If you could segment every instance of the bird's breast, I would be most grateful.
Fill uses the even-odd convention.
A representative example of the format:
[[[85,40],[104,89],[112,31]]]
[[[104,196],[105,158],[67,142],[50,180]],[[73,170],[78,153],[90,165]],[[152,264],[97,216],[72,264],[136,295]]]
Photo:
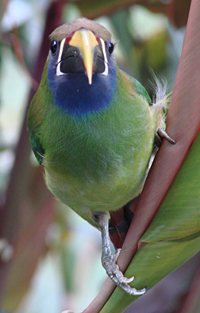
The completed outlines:
[[[152,148],[153,134],[153,128],[149,120],[148,110],[144,107],[138,116],[143,122],[134,121],[134,115],[139,104],[136,100],[135,106],[125,107],[119,112],[114,105],[107,109],[98,113],[85,115],[79,118],[61,114],[57,121],[58,126],[55,132],[55,126],[51,122],[48,127],[53,129],[48,132],[55,135],[49,137],[49,141],[46,145],[45,159],[44,164],[45,168],[47,185],[52,192],[56,197],[76,211],[80,211],[82,207],[89,207],[91,211],[113,210],[121,206],[139,193],[144,179],[146,169]]]

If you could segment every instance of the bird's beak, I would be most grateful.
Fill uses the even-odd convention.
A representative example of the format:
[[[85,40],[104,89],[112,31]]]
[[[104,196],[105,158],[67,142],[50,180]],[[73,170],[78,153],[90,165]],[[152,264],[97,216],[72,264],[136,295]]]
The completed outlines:
[[[74,46],[78,48],[82,56],[85,69],[88,79],[88,81],[90,85],[92,84],[93,66],[94,49],[99,44],[94,34],[90,31],[85,29],[81,29],[81,30],[76,31],[69,42],[70,46]]]

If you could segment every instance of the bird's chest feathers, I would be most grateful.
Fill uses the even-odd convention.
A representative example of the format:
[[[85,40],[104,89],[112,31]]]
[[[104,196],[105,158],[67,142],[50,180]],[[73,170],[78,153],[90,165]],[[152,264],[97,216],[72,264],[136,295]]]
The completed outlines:
[[[48,134],[46,138],[45,168],[54,175],[64,176],[66,180],[81,181],[85,183],[93,181],[103,181],[105,176],[107,180],[112,176],[120,177],[127,176],[127,171],[130,171],[130,175],[134,175],[135,167],[140,172],[140,166],[137,161],[142,158],[142,153],[150,154],[152,143],[152,134],[153,130],[149,122],[148,110],[144,108],[140,113],[141,118],[134,119],[134,112],[136,113],[140,102],[136,98],[135,105],[131,105],[124,108],[120,105],[118,109],[115,103],[110,107],[96,113],[92,113],[78,117],[65,113],[59,108],[55,106],[47,120]],[[49,124],[48,119],[51,121]]]
[[[97,114],[97,116],[83,116],[82,119],[73,117],[67,118],[60,118],[57,122],[59,126],[56,130],[54,128],[54,136],[50,136],[45,158],[47,163],[47,168],[49,167],[56,172],[59,172],[66,177],[73,177],[73,179],[78,179],[86,182],[89,179],[98,179],[106,173],[106,172],[113,171],[115,167],[117,168],[121,162],[123,162],[123,146],[119,136],[116,131],[114,124],[110,124],[102,119],[101,118],[101,113]]]
[[[107,112],[100,112],[95,115],[92,114],[82,119],[64,118],[57,119],[56,124],[60,126],[55,130],[55,125],[51,124],[49,125],[54,131],[54,136],[50,130],[47,146],[44,163],[47,184],[50,190],[55,194],[58,199],[67,204],[75,210],[79,208],[84,211],[82,207],[83,203],[94,210],[99,211],[104,210],[106,207],[112,210],[126,202],[139,193],[152,147],[152,134],[153,130],[147,122],[142,125],[137,121],[133,122],[133,113],[127,115],[127,109],[120,112],[114,109]]]

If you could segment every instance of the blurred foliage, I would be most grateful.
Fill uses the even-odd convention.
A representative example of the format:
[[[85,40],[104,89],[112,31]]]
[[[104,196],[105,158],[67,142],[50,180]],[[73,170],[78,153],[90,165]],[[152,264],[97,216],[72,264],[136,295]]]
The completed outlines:
[[[60,6],[60,22],[67,22],[82,15],[91,18],[95,18],[110,30],[116,43],[115,54],[120,67],[141,81],[151,94],[149,80],[151,76],[149,68],[166,77],[169,83],[169,93],[173,87],[182,46],[190,1],[143,1],[125,0],[95,1],[87,0],[81,1],[11,0],[0,2],[1,37],[0,42],[0,74],[1,80],[0,111],[0,234],[4,237],[6,233],[14,247],[14,259],[7,265],[2,262],[0,266],[0,289],[4,290],[3,297],[0,302],[3,309],[15,312],[37,313],[58,313],[67,308],[71,308],[76,312],[83,310],[95,296],[102,285],[106,277],[100,263],[100,234],[72,212],[53,200],[47,191],[43,181],[42,172],[37,166],[32,154],[29,161],[30,149],[23,121],[31,87],[33,95],[39,81],[32,73],[37,70],[35,66],[43,39],[45,23],[53,20],[48,20],[49,8],[51,9],[51,18],[56,20],[56,7]],[[140,256],[146,248],[149,255],[143,261],[149,264],[152,252],[158,243],[152,243],[153,248],[144,246],[135,260],[134,271],[139,276],[141,261]],[[17,190],[12,186],[13,166],[18,158],[25,161],[17,169],[22,181]],[[16,205],[8,218],[3,209],[8,197]],[[167,244],[171,252],[179,253],[173,241]],[[180,184],[180,196],[177,192],[178,199],[182,199],[182,193],[188,188]],[[198,244],[198,238],[191,238],[193,250]],[[26,153],[19,149],[19,137],[24,147]],[[187,243],[182,242],[181,252],[182,256]],[[169,251],[162,248],[166,256],[166,262],[171,261],[167,259]],[[163,212],[165,203],[160,212],[164,221],[166,216]],[[166,232],[169,228],[170,217],[166,222]],[[142,239],[146,240],[150,238],[147,232]],[[4,218],[12,224],[3,225]],[[19,216],[14,213],[19,204]],[[185,179],[180,178],[180,183],[187,184]],[[156,229],[156,220],[150,225]],[[116,291],[117,296],[121,302],[121,294]],[[54,206],[57,210],[52,218]],[[175,311],[175,306],[169,313]],[[16,199],[21,197],[24,201]]]

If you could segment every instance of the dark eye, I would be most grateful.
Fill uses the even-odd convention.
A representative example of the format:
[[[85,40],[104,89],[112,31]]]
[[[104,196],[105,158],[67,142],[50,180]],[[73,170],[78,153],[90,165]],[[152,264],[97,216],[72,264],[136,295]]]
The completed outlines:
[[[111,41],[109,44],[108,50],[111,55],[114,49],[114,45]]]
[[[50,48],[53,55],[56,51],[57,49],[57,41],[55,40],[54,39],[51,43]]]

